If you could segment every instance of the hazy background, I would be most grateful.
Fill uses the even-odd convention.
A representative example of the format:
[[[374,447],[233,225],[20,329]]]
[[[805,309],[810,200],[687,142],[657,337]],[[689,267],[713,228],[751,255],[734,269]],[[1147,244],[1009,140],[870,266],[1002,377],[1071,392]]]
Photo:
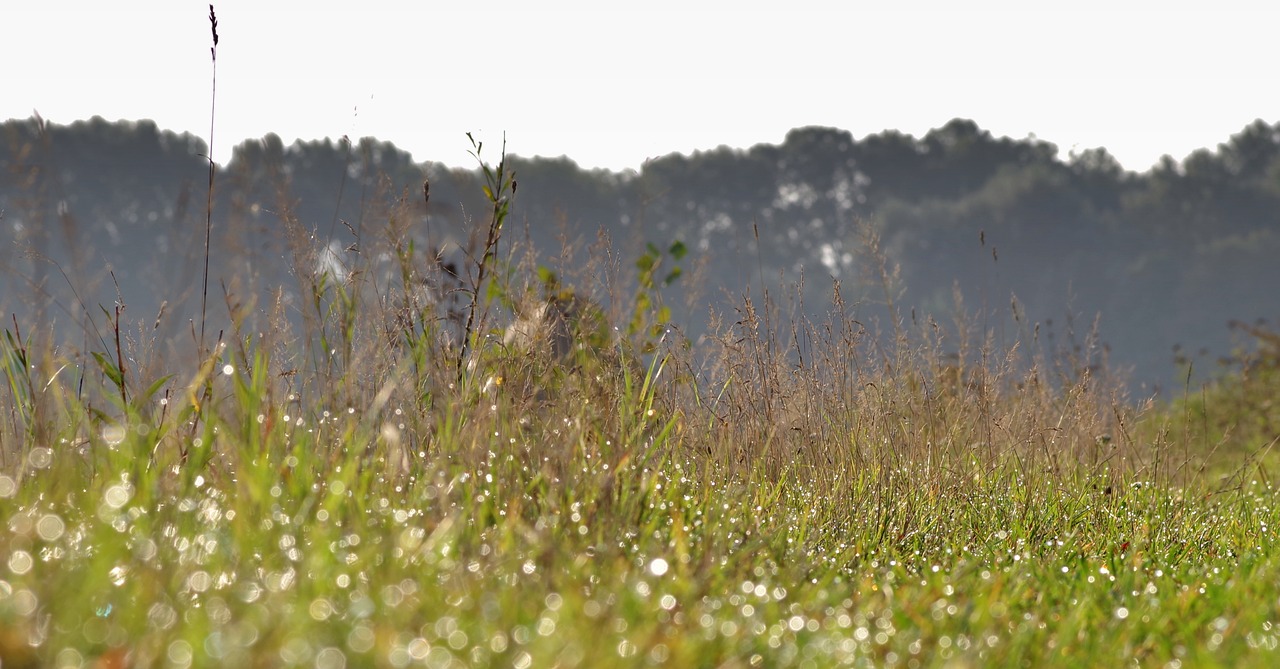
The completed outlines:
[[[130,318],[148,322],[164,300],[175,337],[190,321],[202,258],[208,145],[218,166],[213,282],[265,298],[297,268],[285,221],[339,252],[385,224],[397,199],[413,202],[424,178],[432,180],[432,206],[411,212],[422,245],[466,245],[465,230],[483,208],[466,133],[483,140],[492,161],[505,133],[522,184],[510,228],[551,263],[566,239],[586,248],[603,231],[615,241],[624,267],[648,244],[687,243],[686,270],[703,269],[694,300],[672,295],[677,319],[697,339],[711,305],[733,316],[726,298],[750,289],[793,298],[785,313],[820,316],[829,306],[834,278],[867,321],[884,316],[884,295],[864,255],[857,222],[869,223],[901,277],[898,305],[921,322],[952,319],[957,287],[971,316],[1003,344],[1039,335],[1047,348],[1075,349],[1133,371],[1134,387],[1179,386],[1187,359],[1204,372],[1236,343],[1231,325],[1280,316],[1280,132],[1280,81],[1267,44],[1280,11],[1250,3],[1075,3],[1061,10],[1029,9],[1018,3],[787,3],[784,9],[735,3],[650,3],[639,9],[611,9],[595,3],[422,3],[218,2],[217,113],[212,119],[208,3],[143,1],[120,5],[80,2],[22,3],[1,10],[11,33],[0,45],[5,70],[0,155],[0,306],[35,319],[40,328],[84,324],[86,310],[125,298]],[[1101,340],[1090,350],[1083,334],[1100,315]]]
[[[1129,370],[1138,390],[1183,383],[1186,362],[1198,364],[1201,380],[1236,343],[1242,327],[1280,314],[1280,125],[1255,120],[1219,145],[1138,173],[1127,171],[1105,150],[1087,151],[1062,160],[1052,143],[996,137],[971,120],[956,119],[919,137],[886,130],[859,140],[839,128],[809,127],[792,130],[781,143],[662,156],[633,171],[585,170],[567,159],[507,159],[520,184],[500,252],[533,248],[535,264],[551,266],[596,299],[628,298],[634,290],[634,262],[650,243],[663,250],[678,240],[687,246],[686,276],[666,294],[675,322],[695,341],[708,332],[714,310],[726,324],[742,319],[733,306],[749,293],[760,305],[767,290],[786,319],[829,314],[837,281],[849,315],[886,334],[892,332],[890,300],[912,332],[928,335],[931,317],[950,330],[942,349],[960,354],[957,321],[1001,351],[1017,343],[1076,368]],[[99,119],[59,127],[32,120],[4,123],[0,167],[4,306],[43,326],[84,337],[83,346],[100,346],[87,323],[123,301],[130,322],[148,326],[166,300],[165,333],[187,336],[199,313],[208,170],[201,139],[161,130],[153,122],[115,123]],[[459,262],[478,257],[486,207],[477,170],[418,162],[389,142],[286,142],[272,135],[242,142],[216,176],[210,317],[220,330],[236,304],[253,304],[261,315],[280,305],[290,320],[314,314],[304,283],[328,271],[329,282],[345,280],[348,267],[371,266],[380,295],[399,291],[399,272],[385,250],[392,239],[415,244],[423,268],[438,248]],[[865,234],[876,233],[893,280],[887,293]],[[422,182],[431,182],[431,204],[423,204]],[[482,154],[496,161],[497,146]]]

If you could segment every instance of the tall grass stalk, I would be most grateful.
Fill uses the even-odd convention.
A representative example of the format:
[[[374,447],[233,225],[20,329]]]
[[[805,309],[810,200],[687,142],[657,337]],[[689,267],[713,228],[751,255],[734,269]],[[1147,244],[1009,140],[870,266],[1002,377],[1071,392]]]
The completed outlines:
[[[207,300],[209,285],[209,267],[210,263],[214,189],[216,170],[213,153],[216,112],[217,68],[217,49],[219,41],[218,26],[214,5],[209,4],[209,18],[212,36],[212,44],[210,48],[212,69],[211,82],[210,118],[206,220],[204,248],[204,266],[201,299],[201,320],[199,338],[197,347],[198,353],[202,358],[205,354],[205,330],[207,318]]]

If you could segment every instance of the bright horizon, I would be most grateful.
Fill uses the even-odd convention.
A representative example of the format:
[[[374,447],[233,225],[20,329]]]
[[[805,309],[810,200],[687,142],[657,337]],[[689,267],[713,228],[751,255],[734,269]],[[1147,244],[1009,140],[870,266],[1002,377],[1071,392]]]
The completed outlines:
[[[1056,144],[1061,154],[1103,146],[1129,170],[1145,171],[1166,154],[1180,160],[1198,148],[1213,148],[1254,120],[1280,121],[1280,79],[1273,67],[1270,32],[1280,21],[1280,6],[1258,10],[1256,3],[1080,2],[1067,11],[1028,9],[1020,2],[978,2],[961,11],[944,2],[790,2],[785,12],[764,4],[655,2],[641,10],[608,8],[594,2],[557,2],[534,8],[504,0],[482,6],[458,2],[436,9],[405,1],[366,0],[355,13],[346,3],[228,0],[214,3],[219,22],[214,160],[225,163],[233,145],[274,132],[285,141],[371,136],[394,143],[418,160],[472,167],[466,132],[495,148],[506,135],[509,152],[525,156],[567,156],[586,168],[636,169],[644,160],[669,153],[780,142],[791,128],[818,125],[846,129],[858,137],[895,129],[918,137],[956,117],[969,118],[996,136],[1035,137]],[[65,0],[5,8],[5,23],[22,27],[0,44],[6,71],[0,119],[29,118],[34,110],[59,125],[92,118],[154,121],[163,129],[209,138],[212,71],[207,1],[137,0],[128,6]]]

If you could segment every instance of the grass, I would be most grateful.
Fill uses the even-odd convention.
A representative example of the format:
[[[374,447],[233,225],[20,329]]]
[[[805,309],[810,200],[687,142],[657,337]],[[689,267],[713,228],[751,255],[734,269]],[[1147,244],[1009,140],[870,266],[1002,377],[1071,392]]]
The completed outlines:
[[[648,246],[630,283],[608,248],[577,258],[567,247],[557,272],[497,243],[515,191],[515,176],[483,164],[492,211],[468,252],[449,259],[422,237],[409,210],[389,207],[380,234],[361,224],[357,251],[324,257],[284,206],[303,312],[288,319],[279,300],[255,311],[252,296],[225,293],[232,328],[192,358],[159,359],[154,343],[121,336],[121,313],[107,314],[101,351],[68,349],[47,331],[13,320],[0,349],[0,666],[639,667],[1265,666],[1274,663],[1280,618],[1277,497],[1264,464],[1272,424],[1251,417],[1272,405],[1275,351],[1264,346],[1240,380],[1168,406],[1131,401],[1095,362],[1038,351],[1034,336],[999,350],[963,316],[949,329],[928,318],[895,319],[886,338],[868,330],[836,284],[826,320],[791,319],[767,292],[718,315],[717,337],[694,347],[666,319],[662,289],[679,278],[684,245]],[[557,317],[576,345],[543,344],[527,323],[514,338],[503,327],[542,302],[590,306]],[[888,302],[896,290],[870,227],[864,241]],[[1245,424],[1247,440],[1229,441],[1229,425]]]
[[[828,321],[792,323],[745,298],[706,356],[681,344],[677,332],[646,326],[558,357],[547,347],[514,348],[501,341],[502,303],[530,299],[554,274],[523,269],[513,253],[502,264],[486,250],[496,288],[476,295],[475,355],[457,380],[459,346],[441,334],[451,323],[407,287],[445,284],[409,276],[400,299],[377,299],[377,277],[433,270],[439,264],[384,253],[397,267],[351,267],[340,284],[325,275],[300,277],[317,304],[313,333],[341,355],[306,367],[316,348],[273,336],[232,335],[209,359],[142,380],[115,347],[88,359],[7,330],[4,448],[0,471],[0,654],[5,666],[798,666],[1089,666],[1117,661],[1145,666],[1237,666],[1269,664],[1277,642],[1276,494],[1268,481],[1243,479],[1228,489],[1179,465],[1186,445],[1170,438],[1178,407],[1141,409],[1088,373],[1052,377],[1046,370],[1074,368],[973,344],[929,321],[887,347],[849,316],[838,292]],[[618,322],[658,314],[659,297],[641,299]],[[407,255],[408,245],[390,225],[382,243]],[[977,353],[948,358],[945,341]]]

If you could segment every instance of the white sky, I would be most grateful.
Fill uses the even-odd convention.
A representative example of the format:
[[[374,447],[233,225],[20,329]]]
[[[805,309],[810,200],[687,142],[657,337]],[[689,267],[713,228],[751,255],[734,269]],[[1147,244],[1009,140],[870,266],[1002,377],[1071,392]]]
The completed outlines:
[[[232,145],[274,131],[286,140],[375,136],[412,152],[415,158],[471,167],[466,131],[496,148],[505,132],[509,151],[522,155],[567,155],[586,167],[635,168],[648,158],[677,151],[780,142],[793,126],[828,125],[850,130],[857,137],[893,128],[919,136],[955,117],[971,118],[993,134],[1021,138],[1033,133],[1066,151],[1104,145],[1129,169],[1146,170],[1164,153],[1180,159],[1196,148],[1215,146],[1253,120],[1280,121],[1280,69],[1276,69],[1275,27],[1280,24],[1280,3],[1259,0],[1011,2],[857,2],[775,1],[511,2],[220,0],[214,159],[225,163]],[[210,122],[210,39],[207,0],[5,0],[0,13],[0,120],[39,114],[59,124],[100,115],[110,120],[151,118],[164,128],[208,137]]]

